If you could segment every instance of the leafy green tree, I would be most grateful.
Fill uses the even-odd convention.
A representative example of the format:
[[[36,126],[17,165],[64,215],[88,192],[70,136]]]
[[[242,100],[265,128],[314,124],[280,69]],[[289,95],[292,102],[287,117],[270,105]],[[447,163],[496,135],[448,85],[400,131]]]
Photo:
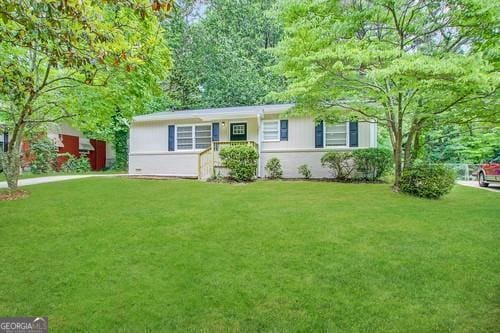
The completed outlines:
[[[106,2],[88,0],[84,1],[27,1],[5,0],[0,3],[0,119],[5,123],[10,135],[7,153],[0,155],[7,181],[10,189],[16,189],[19,174],[21,141],[24,135],[38,125],[49,122],[54,122],[73,115],[67,97],[68,91],[72,92],[72,98],[87,92],[82,85],[105,86],[120,74],[139,70],[153,50],[165,43],[158,21],[166,12],[170,11],[171,1],[126,0]],[[82,103],[87,99],[75,98],[74,103]],[[113,94],[117,90],[109,89],[108,93]],[[114,81],[116,86],[124,82]]]
[[[283,98],[297,100],[297,112],[311,113],[319,119],[334,120],[341,118],[353,118],[376,119],[387,128],[392,147],[395,170],[394,188],[398,191],[402,169],[411,166],[414,150],[415,141],[429,126],[470,117],[477,109],[482,113],[495,114],[498,97],[497,91],[499,83],[497,54],[498,50],[496,3],[476,0],[427,1],[423,0],[327,1],[285,1],[281,7],[281,16],[287,34],[277,50],[280,58],[277,70],[288,78],[289,87]]]
[[[195,1],[181,1],[173,13],[173,18],[166,22],[167,33],[170,38],[174,61],[174,67],[171,74],[165,84],[167,94],[166,105],[176,108],[209,107],[257,104],[271,102],[267,96],[270,91],[282,90],[283,79],[267,68],[277,62],[270,49],[276,46],[282,35],[282,30],[271,10],[275,1],[267,0],[211,0],[204,3],[202,16],[196,14],[201,5]]]
[[[485,161],[491,160],[500,155],[500,128],[498,124],[490,123],[469,123],[462,125],[450,125],[433,128],[424,135],[424,142],[422,146],[422,159],[432,162],[459,163],[481,163]]]

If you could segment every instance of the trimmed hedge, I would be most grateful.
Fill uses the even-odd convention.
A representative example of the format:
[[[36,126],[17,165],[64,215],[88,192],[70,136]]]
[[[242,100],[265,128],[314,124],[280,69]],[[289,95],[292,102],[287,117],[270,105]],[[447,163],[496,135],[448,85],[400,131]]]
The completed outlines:
[[[400,190],[405,193],[424,198],[437,199],[450,192],[453,187],[455,180],[455,173],[449,168],[440,164],[417,164],[404,171],[400,183]]]
[[[368,148],[364,149],[360,149],[353,151],[353,157],[357,172],[357,177],[361,179],[372,181],[377,180],[390,170],[392,167],[393,160],[392,159],[392,153],[390,150],[382,148]]]
[[[219,154],[221,158],[223,166],[229,169],[229,177],[238,182],[250,181],[255,177],[259,155],[254,147],[247,145],[232,145],[222,148]]]

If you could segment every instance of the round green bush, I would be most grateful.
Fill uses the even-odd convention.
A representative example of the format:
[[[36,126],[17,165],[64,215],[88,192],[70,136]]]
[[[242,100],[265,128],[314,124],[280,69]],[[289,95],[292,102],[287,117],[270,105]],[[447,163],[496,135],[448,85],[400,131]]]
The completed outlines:
[[[219,154],[221,158],[223,166],[229,169],[229,177],[238,182],[251,181],[255,175],[257,167],[258,153],[254,147],[249,145],[231,145],[223,148]]]
[[[67,159],[64,163],[61,168],[61,172],[70,173],[83,173],[91,171],[91,167],[89,159],[85,156],[77,157],[71,154],[67,153],[65,154],[60,156],[64,156],[68,158]]]
[[[304,177],[305,179],[309,179],[312,177],[312,173],[308,165],[307,164],[303,164],[298,167],[298,173]]]
[[[449,168],[440,164],[417,164],[404,171],[400,183],[400,190],[405,193],[424,198],[437,199],[450,192],[453,187],[455,180],[455,173]]]
[[[364,149],[358,149],[353,152],[353,156],[356,169],[359,178],[371,181],[377,180],[378,179],[391,169],[393,163],[392,154],[390,150],[382,148],[368,148]]]
[[[279,159],[275,157],[274,157],[269,160],[268,160],[266,164],[265,169],[267,173],[267,177],[271,179],[277,179],[282,177],[283,172],[281,164]]]
[[[36,174],[47,173],[54,170],[56,165],[57,153],[57,148],[51,140],[47,138],[40,138],[32,143],[30,148],[33,158],[30,163],[31,172]]]
[[[354,170],[354,163],[352,163],[353,156],[351,152],[334,151],[332,150],[325,153],[321,158],[321,165],[330,169],[333,177],[341,181],[345,181],[350,178]]]

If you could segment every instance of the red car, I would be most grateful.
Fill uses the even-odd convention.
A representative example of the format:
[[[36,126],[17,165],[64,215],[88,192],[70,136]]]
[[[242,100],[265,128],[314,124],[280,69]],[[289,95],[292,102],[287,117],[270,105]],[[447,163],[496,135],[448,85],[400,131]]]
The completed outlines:
[[[487,187],[491,183],[496,183],[500,184],[500,156],[487,163],[481,164],[478,171],[478,176],[479,186],[483,187]]]

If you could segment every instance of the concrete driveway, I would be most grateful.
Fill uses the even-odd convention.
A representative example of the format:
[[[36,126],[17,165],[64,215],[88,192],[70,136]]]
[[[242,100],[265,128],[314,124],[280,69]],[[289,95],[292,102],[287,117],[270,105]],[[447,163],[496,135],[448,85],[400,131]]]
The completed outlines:
[[[84,178],[95,177],[109,177],[122,176],[126,176],[126,174],[101,174],[103,175],[95,174],[91,174],[87,175],[68,175],[54,176],[40,177],[24,179],[19,179],[18,186],[20,187],[39,184],[54,182],[69,180]],[[0,183],[0,188],[8,188],[7,183],[8,182],[4,181]]]
[[[478,183],[478,181],[457,181],[457,184],[465,186],[472,187],[479,189],[488,190],[494,192],[500,193],[500,184],[490,184],[489,187],[480,187]]]

